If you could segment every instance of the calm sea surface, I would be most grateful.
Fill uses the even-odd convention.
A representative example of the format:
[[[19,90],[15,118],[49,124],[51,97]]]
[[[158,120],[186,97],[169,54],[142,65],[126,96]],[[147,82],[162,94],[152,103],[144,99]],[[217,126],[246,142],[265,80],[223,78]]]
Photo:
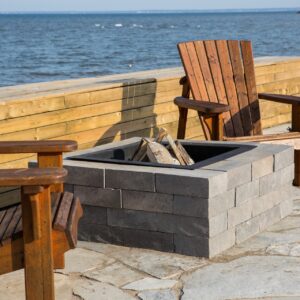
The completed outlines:
[[[179,66],[180,63],[176,47],[176,42],[194,39],[251,39],[254,44],[254,56],[273,56],[300,55],[300,15],[295,12],[281,12],[269,13],[209,13],[155,14],[111,14],[21,15],[0,15],[0,86],[6,86],[26,83],[85,77],[89,77],[142,70]]]

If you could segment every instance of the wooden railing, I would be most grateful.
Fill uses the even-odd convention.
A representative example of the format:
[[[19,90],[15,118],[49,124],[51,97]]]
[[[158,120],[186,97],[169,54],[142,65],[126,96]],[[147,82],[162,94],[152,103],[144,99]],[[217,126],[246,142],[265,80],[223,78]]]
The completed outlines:
[[[0,88],[0,99],[1,103],[0,116],[0,140],[16,140],[33,139],[37,140],[48,139],[71,139],[77,141],[81,149],[134,136],[152,136],[161,127],[165,127],[171,134],[176,135],[178,116],[177,108],[173,103],[173,98],[181,94],[179,79],[183,74],[182,68],[173,68],[102,77],[42,83]],[[292,58],[276,58],[272,57],[267,59],[257,59],[256,64],[256,75],[259,92],[269,92],[296,95],[300,95],[300,57]],[[290,121],[290,106],[261,101],[261,108],[264,128],[288,122]],[[0,167],[25,167],[31,156],[30,154],[17,154],[12,157],[3,154],[0,159]],[[188,121],[186,138],[191,139],[203,139],[203,134],[195,112],[190,112]]]

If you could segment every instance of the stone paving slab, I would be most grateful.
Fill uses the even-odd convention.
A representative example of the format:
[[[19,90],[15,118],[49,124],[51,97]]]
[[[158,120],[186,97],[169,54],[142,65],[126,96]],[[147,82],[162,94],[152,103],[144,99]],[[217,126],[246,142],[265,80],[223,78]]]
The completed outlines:
[[[200,258],[149,250],[124,247],[98,243],[79,242],[77,249],[68,252],[66,256],[66,269],[57,271],[55,275],[56,293],[56,300],[120,300],[200,300],[293,300],[300,299],[300,199],[300,188],[295,196],[293,213],[265,231],[228,250],[211,260]],[[0,300],[12,299],[17,300],[24,299],[24,281],[23,270],[0,276]]]

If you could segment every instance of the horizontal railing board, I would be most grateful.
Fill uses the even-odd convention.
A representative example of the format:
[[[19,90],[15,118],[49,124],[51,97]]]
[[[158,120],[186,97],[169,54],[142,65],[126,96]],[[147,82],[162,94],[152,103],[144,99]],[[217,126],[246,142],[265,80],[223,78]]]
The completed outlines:
[[[14,87],[0,88],[0,140],[49,139],[61,139],[68,138],[77,140],[81,149],[115,140],[118,140],[134,136],[152,136],[157,132],[159,127],[166,127],[172,135],[176,136],[178,121],[178,109],[173,103],[174,97],[181,95],[181,87],[178,82],[183,73],[182,68],[166,69],[90,78],[18,86]],[[300,58],[277,58],[273,60],[269,57],[265,62],[260,61],[256,62],[256,75],[259,92],[270,92],[296,95],[300,93]],[[260,100],[261,106],[262,124],[264,128],[291,121],[291,109],[289,105]],[[196,112],[190,111],[187,126],[187,139],[193,139],[198,138],[203,139],[203,133]],[[14,166],[26,166],[29,156],[20,155],[18,156],[1,156],[0,161],[1,167]]]

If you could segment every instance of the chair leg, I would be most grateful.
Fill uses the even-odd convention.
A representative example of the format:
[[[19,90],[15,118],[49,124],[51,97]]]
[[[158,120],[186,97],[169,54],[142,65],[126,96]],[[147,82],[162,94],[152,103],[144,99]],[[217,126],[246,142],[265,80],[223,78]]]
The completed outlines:
[[[293,186],[300,186],[300,150],[295,149],[294,152],[295,171],[295,175],[293,184],[295,185]]]
[[[223,119],[221,114],[210,116],[209,117],[203,116],[199,113],[198,113],[200,121],[202,125],[203,130],[206,140],[222,140],[223,138]]]
[[[187,117],[188,113],[188,109],[179,107],[179,120],[178,125],[177,138],[180,139],[184,139],[185,137],[186,129]]]
[[[49,187],[42,188],[38,187],[22,187],[22,210],[24,249],[25,280],[26,292],[26,299],[29,300],[37,299],[42,300],[54,300],[55,297],[54,292],[53,256],[51,233],[51,204],[50,191]],[[37,188],[41,188],[38,192]]]

